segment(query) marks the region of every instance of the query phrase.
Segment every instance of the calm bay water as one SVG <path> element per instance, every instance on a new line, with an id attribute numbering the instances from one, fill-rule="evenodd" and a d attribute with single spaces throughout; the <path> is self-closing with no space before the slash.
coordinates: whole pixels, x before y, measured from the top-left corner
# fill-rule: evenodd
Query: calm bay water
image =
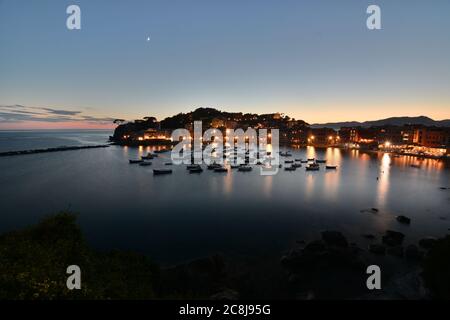
<path id="1" fill-rule="evenodd" d="M 392 157 L 387 154 L 370 154 L 333 148 L 323 149 L 305 148 L 292 150 L 293 158 L 326 158 L 328 162 L 339 166 L 337 171 L 306 172 L 303 167 L 294 172 L 280 171 L 276 176 L 260 176 L 259 171 L 216 173 L 205 170 L 202 174 L 189 174 L 184 166 L 173 166 L 174 174 L 165 176 L 153 176 L 152 168 L 163 168 L 171 154 L 161 154 L 149 168 L 128 164 L 128 160 L 146 154 L 151 148 L 112 147 L 104 149 L 83 150 L 0 158 L 0 191 L 1 197 L 0 232 L 10 231 L 36 222 L 45 215 L 67 209 L 79 213 L 79 221 L 89 242 L 100 249 L 129 249 L 147 254 L 158 261 L 170 263 L 218 252 L 255 255 L 279 254 L 298 240 L 308 240 L 318 238 L 320 231 L 329 229 L 342 231 L 350 240 L 364 246 L 368 244 L 361 234 L 371 233 L 378 235 L 389 229 L 400 231 L 406 234 L 405 243 L 415 242 L 422 236 L 444 236 L 450 227 L 450 191 L 438 189 L 450 186 L 450 168 L 448 164 L 435 160 L 418 160 L 412 157 Z M 72 145 L 105 143 L 111 131 L 54 132 L 0 132 L 0 152 L 4 151 Z M 394 219 L 399 214 L 413 218 L 410 226 L 400 224 Z M 379 212 L 374 214 L 363 210 L 374 207 L 379 208 Z M 420 164 L 421 168 L 413 168 L 410 164 Z"/>

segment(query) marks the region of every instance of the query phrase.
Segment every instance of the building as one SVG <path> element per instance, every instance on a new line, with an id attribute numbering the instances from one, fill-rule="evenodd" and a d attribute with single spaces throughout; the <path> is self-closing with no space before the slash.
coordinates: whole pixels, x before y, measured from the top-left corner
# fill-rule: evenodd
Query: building
<path id="1" fill-rule="evenodd" d="M 311 134 L 310 132 L 310 128 L 305 126 L 298 126 L 300 127 L 289 129 L 290 135 L 290 143 L 294 145 L 304 146 L 308 144 L 308 138 Z"/>
<path id="2" fill-rule="evenodd" d="M 419 127 L 414 132 L 414 136 L 413 140 L 414 144 L 425 147 L 434 148 L 445 148 L 449 146 L 450 141 L 450 137 L 449 128 L 427 127 Z"/>
<path id="3" fill-rule="evenodd" d="M 214 128 L 220 128 L 225 127 L 226 121 L 222 120 L 224 119 L 217 118 L 213 118 L 211 121 L 211 127 Z"/>
<path id="4" fill-rule="evenodd" d="M 170 140 L 171 138 L 171 131 L 169 130 L 160 130 L 152 128 L 145 130 L 145 132 L 138 138 L 141 142 L 143 140 L 150 141 L 161 141 Z"/>
<path id="5" fill-rule="evenodd" d="M 339 135 L 341 142 L 342 143 L 346 144 L 351 143 L 357 143 L 359 139 L 358 130 L 358 128 L 352 127 L 341 127 L 339 131 Z"/>
<path id="6" fill-rule="evenodd" d="M 307 144 L 312 146 L 323 147 L 333 146 L 339 143 L 340 139 L 339 135 L 337 133 L 334 129 L 330 128 L 312 128 L 314 129 L 310 129 L 310 133 L 307 139 Z"/>

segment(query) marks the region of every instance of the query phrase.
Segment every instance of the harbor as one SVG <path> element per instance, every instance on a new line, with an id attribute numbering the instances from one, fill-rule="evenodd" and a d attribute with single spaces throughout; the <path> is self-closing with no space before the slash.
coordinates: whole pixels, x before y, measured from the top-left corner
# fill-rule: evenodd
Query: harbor
<path id="1" fill-rule="evenodd" d="M 90 244 L 102 250 L 121 248 L 143 253 L 168 270 L 174 265 L 183 266 L 190 261 L 221 253 L 227 263 L 245 265 L 253 272 L 261 272 L 261 268 L 250 267 L 246 261 L 259 261 L 258 266 L 269 266 L 270 273 L 277 275 L 279 268 L 288 273 L 287 281 L 296 275 L 297 249 L 315 245 L 324 230 L 339 231 L 350 245 L 342 251 L 351 253 L 355 246 L 359 248 L 358 255 L 349 255 L 357 259 L 375 259 L 378 263 L 387 260 L 393 270 L 409 263 L 406 257 L 420 257 L 434 238 L 445 236 L 448 232 L 450 217 L 446 212 L 450 198 L 450 167 L 446 161 L 408 156 L 400 156 L 387 152 L 368 152 L 332 147 L 326 148 L 306 147 L 298 148 L 282 147 L 279 154 L 265 152 L 266 156 L 250 162 L 250 152 L 228 148 L 224 151 L 229 157 L 218 156 L 217 163 L 183 164 L 177 166 L 172 159 L 171 149 L 166 146 L 145 146 L 137 147 L 112 145 L 107 148 L 93 148 L 86 152 L 68 152 L 38 153 L 20 157 L 0 157 L 2 187 L 0 191 L 5 198 L 4 211 L 15 215 L 2 215 L 0 231 L 12 230 L 65 208 L 80 212 L 79 222 Z M 262 176 L 260 171 L 269 165 L 275 167 L 277 157 L 279 161 L 277 175 Z M 402 248 L 390 247 L 400 236 L 387 230 L 402 233 Z M 100 137 L 85 138 L 86 142 L 101 141 Z M 243 156 L 244 164 L 236 163 L 239 153 Z M 325 252 L 334 252 L 331 248 L 325 247 Z M 263 291 L 270 296 L 274 291 Z M 331 266 L 337 260 L 329 260 Z M 265 272 L 260 279 L 267 278 Z"/>

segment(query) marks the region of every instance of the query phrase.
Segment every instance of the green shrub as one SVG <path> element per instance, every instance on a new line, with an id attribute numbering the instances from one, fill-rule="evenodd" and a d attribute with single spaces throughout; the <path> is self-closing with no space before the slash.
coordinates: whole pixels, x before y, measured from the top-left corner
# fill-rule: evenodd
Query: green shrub
<path id="1" fill-rule="evenodd" d="M 159 275 L 159 269 L 145 256 L 129 252 L 119 252 L 99 253 L 88 247 L 76 222 L 76 215 L 69 213 L 61 213 L 44 219 L 36 225 L 17 231 L 4 234 L 0 236 L 0 299 L 41 299 L 45 300 L 56 299 L 149 299 L 154 298 L 154 288 Z M 82 280 L 81 290 L 68 290 L 66 286 L 67 277 L 66 270 L 69 265 L 77 265 L 81 268 Z"/>

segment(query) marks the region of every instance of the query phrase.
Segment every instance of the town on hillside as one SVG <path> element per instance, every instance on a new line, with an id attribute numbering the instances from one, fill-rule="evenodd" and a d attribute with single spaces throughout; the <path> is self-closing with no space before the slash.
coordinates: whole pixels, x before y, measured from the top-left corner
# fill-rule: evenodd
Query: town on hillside
<path id="1" fill-rule="evenodd" d="M 118 125 L 113 134 L 111 141 L 117 144 L 134 146 L 143 145 L 172 145 L 171 137 L 172 131 L 179 128 L 189 129 L 193 137 L 193 127 L 194 121 L 202 121 L 203 128 L 214 128 L 222 131 L 224 135 L 228 129 L 280 129 L 280 144 L 298 147 L 310 146 L 319 147 L 338 147 L 376 151 L 380 150 L 399 153 L 431 157 L 450 157 L 450 126 L 441 127 L 426 125 L 418 123 L 405 123 L 401 125 L 393 125 L 389 124 L 366 127 L 362 126 L 344 126 L 337 129 L 313 126 L 302 120 L 298 120 L 281 113 L 264 114 L 238 113 L 225 112 L 212 108 L 199 108 L 191 112 L 178 114 L 159 121 L 154 117 L 146 117 L 129 123 L 119 118 L 114 121 Z"/>

